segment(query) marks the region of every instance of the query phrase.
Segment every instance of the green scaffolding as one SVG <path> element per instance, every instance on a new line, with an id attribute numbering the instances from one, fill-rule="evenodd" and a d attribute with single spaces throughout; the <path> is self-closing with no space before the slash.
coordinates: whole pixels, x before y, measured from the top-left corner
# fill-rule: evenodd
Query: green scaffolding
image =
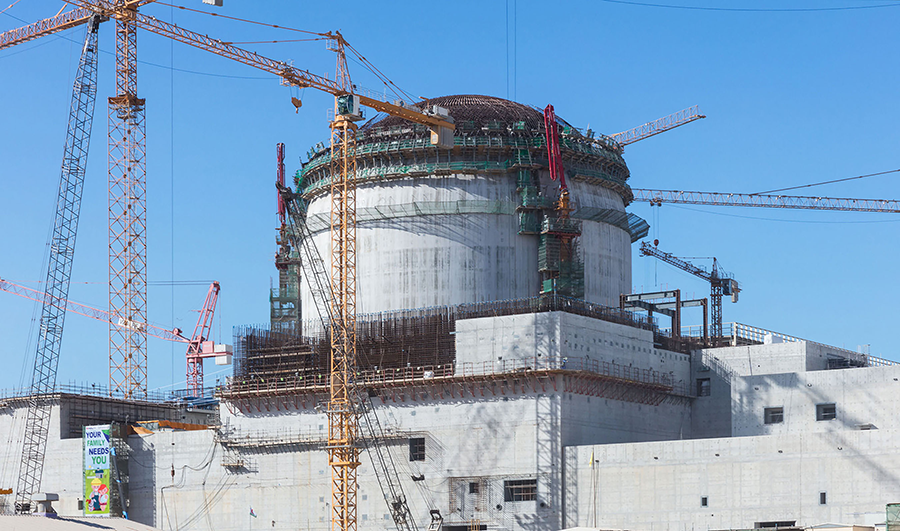
<path id="1" fill-rule="evenodd" d="M 886 531 L 900 531 L 900 503 L 892 503 L 886 505 Z"/>
<path id="2" fill-rule="evenodd" d="M 519 212 L 518 213 L 518 224 L 519 222 L 518 234 L 524 234 L 535 235 L 540 233 L 543 214 L 541 212 L 536 210 L 524 210 Z"/>

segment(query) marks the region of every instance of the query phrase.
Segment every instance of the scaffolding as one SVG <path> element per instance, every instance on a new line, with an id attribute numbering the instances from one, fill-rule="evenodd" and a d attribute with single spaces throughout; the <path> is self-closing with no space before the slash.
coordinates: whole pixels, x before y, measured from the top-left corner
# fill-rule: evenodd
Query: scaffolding
<path id="1" fill-rule="evenodd" d="M 658 330 L 650 319 L 625 311 L 555 294 L 536 297 L 361 315 L 357 327 L 359 362 L 353 378 L 357 385 L 368 390 L 370 397 L 393 401 L 432 397 L 513 393 L 560 387 L 568 392 L 656 405 L 668 397 L 690 395 L 667 375 L 651 370 L 578 358 L 542 358 L 487 362 L 478 364 L 457 362 L 455 336 L 457 320 L 485 317 L 561 311 L 653 331 L 658 343 L 671 347 L 679 347 Z M 266 411 L 315 406 L 328 394 L 328 331 L 311 321 L 303 323 L 303 337 L 261 327 L 241 327 L 235 330 L 235 373 L 219 394 L 229 407 L 250 407 Z M 556 375 L 566 376 L 557 382 Z"/>

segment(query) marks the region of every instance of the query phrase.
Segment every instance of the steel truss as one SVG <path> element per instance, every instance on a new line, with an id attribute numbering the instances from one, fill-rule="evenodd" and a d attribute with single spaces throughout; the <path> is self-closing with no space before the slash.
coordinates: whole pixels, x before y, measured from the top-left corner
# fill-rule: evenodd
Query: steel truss
<path id="1" fill-rule="evenodd" d="M 55 387 L 77 231 L 96 95 L 97 73 L 98 30 L 100 18 L 95 16 L 89 24 L 74 84 L 57 199 L 56 211 L 51 239 L 46 285 L 47 295 L 42 302 L 42 311 L 23 441 L 22 456 L 17 484 L 15 503 L 16 513 L 27 513 L 30 509 L 31 496 L 40 488 L 51 414 L 50 404 L 39 396 L 51 393 Z"/>

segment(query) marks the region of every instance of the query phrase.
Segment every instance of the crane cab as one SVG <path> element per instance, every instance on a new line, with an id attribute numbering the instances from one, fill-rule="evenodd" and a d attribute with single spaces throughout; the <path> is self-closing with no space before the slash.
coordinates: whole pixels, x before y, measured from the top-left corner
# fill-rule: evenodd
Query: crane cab
<path id="1" fill-rule="evenodd" d="M 353 94 L 347 94 L 343 95 L 335 96 L 335 117 L 340 117 L 346 120 L 355 122 L 364 119 L 364 115 L 363 110 L 360 104 L 360 96 Z"/>

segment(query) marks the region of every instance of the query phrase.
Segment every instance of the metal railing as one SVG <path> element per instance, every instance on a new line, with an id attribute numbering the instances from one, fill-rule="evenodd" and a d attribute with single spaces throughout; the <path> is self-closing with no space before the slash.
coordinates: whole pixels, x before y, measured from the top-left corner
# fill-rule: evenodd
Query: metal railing
<path id="1" fill-rule="evenodd" d="M 108 386 L 93 384 L 68 382 L 70 383 L 57 383 L 46 397 L 58 394 L 64 394 L 126 400 L 125 396 L 110 393 Z M 136 399 L 132 397 L 127 399 L 131 401 L 142 401 L 160 403 L 183 403 L 186 398 L 186 390 L 152 391 L 147 392 L 147 396 Z M 0 389 L 0 398 L 7 399 L 25 398 L 33 395 L 31 387 L 25 388 L 14 388 Z M 204 389 L 204 397 L 211 397 L 215 388 L 209 387 Z"/>
<path id="2" fill-rule="evenodd" d="M 758 344 L 764 344 L 770 338 L 786 343 L 804 342 L 830 350 L 849 359 L 865 363 L 866 366 L 891 366 L 900 365 L 900 362 L 825 344 L 777 332 L 736 322 L 723 323 L 723 336 L 730 339 L 729 346 L 739 346 L 742 341 Z M 702 325 L 682 326 L 682 337 L 702 337 L 703 329 Z"/>
<path id="3" fill-rule="evenodd" d="M 453 379 L 514 377 L 540 373 L 559 372 L 584 373 L 618 379 L 625 383 L 652 385 L 669 389 L 660 389 L 674 394 L 689 395 L 688 388 L 684 382 L 674 382 L 670 374 L 617 363 L 581 357 L 545 358 L 539 356 L 514 360 L 475 362 L 459 362 L 451 364 L 393 368 L 379 368 L 356 371 L 353 376 L 354 383 L 358 386 L 424 385 Z M 227 396 L 231 393 L 274 393 L 290 391 L 326 389 L 329 381 L 327 374 L 300 376 L 290 376 L 274 378 L 232 378 L 227 380 L 222 396 Z"/>

